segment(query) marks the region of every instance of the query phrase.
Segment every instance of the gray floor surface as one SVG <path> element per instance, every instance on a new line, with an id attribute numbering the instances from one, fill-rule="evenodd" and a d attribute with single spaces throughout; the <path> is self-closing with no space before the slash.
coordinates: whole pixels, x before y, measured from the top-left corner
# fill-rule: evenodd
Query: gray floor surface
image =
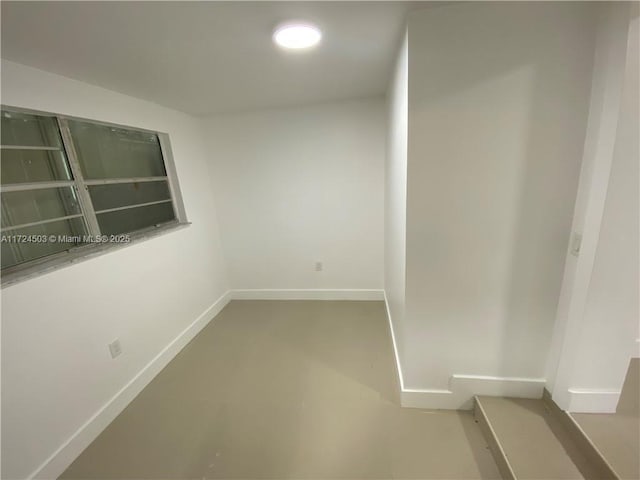
<path id="1" fill-rule="evenodd" d="M 462 479 L 499 478 L 498 470 L 471 412 L 407 409 L 399 407 L 397 379 L 384 302 L 285 301 L 233 301 L 168 365 L 62 475 L 64 479 L 239 478 L 353 479 L 394 478 L 419 479 Z"/>
<path id="2" fill-rule="evenodd" d="M 640 479 L 640 358 L 633 358 L 631 362 L 626 376 L 616 413 L 612 414 L 601 414 L 571 413 L 572 416 L 620 477 L 624 479 Z"/>

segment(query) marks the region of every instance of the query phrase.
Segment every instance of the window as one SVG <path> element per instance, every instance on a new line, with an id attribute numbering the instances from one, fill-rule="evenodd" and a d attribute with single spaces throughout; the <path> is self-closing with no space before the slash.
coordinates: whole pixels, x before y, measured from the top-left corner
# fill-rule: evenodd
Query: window
<path id="1" fill-rule="evenodd" d="M 166 134 L 46 114 L 21 111 L 3 107 L 1 113 L 0 179 L 1 187 L 1 259 L 3 280 L 15 272 L 34 271 L 87 254 L 116 243 L 125 243 L 185 222 L 185 216 L 171 159 L 168 138 Z"/>

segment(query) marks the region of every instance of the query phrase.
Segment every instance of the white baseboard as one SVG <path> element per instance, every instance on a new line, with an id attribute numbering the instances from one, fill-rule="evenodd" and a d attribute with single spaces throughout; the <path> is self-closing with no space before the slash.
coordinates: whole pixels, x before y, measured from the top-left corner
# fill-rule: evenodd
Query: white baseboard
<path id="1" fill-rule="evenodd" d="M 542 398 L 546 380 L 542 378 L 518 377 L 507 377 L 464 375 L 454 374 L 450 380 L 450 389 L 455 392 L 458 397 L 458 402 L 466 404 L 464 408 L 471 408 L 472 404 L 469 399 L 476 395 L 509 397 L 524 398 L 533 398 L 537 399 Z"/>
<path id="2" fill-rule="evenodd" d="M 232 298 L 239 300 L 357 300 L 361 301 L 366 300 L 384 300 L 384 291 L 372 289 L 236 289 L 232 291 Z"/>
<path id="3" fill-rule="evenodd" d="M 566 410 L 573 413 L 615 413 L 621 392 L 613 390 L 591 389 L 569 389 L 569 408 Z"/>
<path id="4" fill-rule="evenodd" d="M 38 468 L 27 478 L 31 479 L 56 479 L 77 457 L 126 407 L 181 350 L 221 311 L 232 298 L 231 290 L 227 292 L 208 308 L 144 367 L 117 393 L 63 444 Z"/>
<path id="5" fill-rule="evenodd" d="M 452 410 L 461 409 L 456 404 L 453 392 L 449 390 L 429 389 L 409 389 L 403 388 L 400 393 L 401 406 L 407 408 L 438 409 Z"/>
<path id="6" fill-rule="evenodd" d="M 392 320 L 388 299 L 386 295 L 386 291 L 383 291 L 383 293 L 386 310 L 389 328 L 391 336 L 394 354 L 396 364 L 397 372 L 401 393 L 405 390 L 404 385 L 402 369 L 400 360 L 399 351 L 397 344 L 394 330 Z M 401 402 L 402 400 L 402 394 L 401 396 Z"/>
<path id="7" fill-rule="evenodd" d="M 469 410 L 473 408 L 473 399 L 474 395 L 501 396 L 528 398 L 542 398 L 546 379 L 540 378 L 482 376 L 476 375 L 454 374 L 449 378 L 448 389 L 414 389 L 406 386 L 403 377 L 399 353 L 395 337 L 392 318 L 385 291 L 384 296 L 398 374 L 399 378 L 401 406 L 411 408 Z"/>
<path id="8" fill-rule="evenodd" d="M 444 409 L 469 410 L 473 408 L 473 399 L 475 395 L 526 398 L 542 398 L 545 380 L 538 378 L 522 378 L 468 375 L 455 374 L 449 378 L 449 388 L 440 390 L 436 389 L 416 389 L 404 388 L 401 392 L 401 405 L 404 407 L 434 409 Z"/>

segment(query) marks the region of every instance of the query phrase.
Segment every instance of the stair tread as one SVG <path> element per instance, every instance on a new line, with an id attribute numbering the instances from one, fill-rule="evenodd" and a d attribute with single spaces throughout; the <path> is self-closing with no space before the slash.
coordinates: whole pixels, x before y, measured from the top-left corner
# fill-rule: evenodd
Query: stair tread
<path id="1" fill-rule="evenodd" d="M 621 478 L 635 479 L 640 478 L 640 419 L 637 415 L 617 414 L 572 413 L 571 415 Z"/>
<path id="2" fill-rule="evenodd" d="M 590 475 L 592 467 L 576 449 L 566 431 L 547 409 L 542 400 L 514 398 L 479 396 L 478 400 L 500 443 L 517 479 L 552 479 L 557 480 L 591 478 L 598 478 Z"/>

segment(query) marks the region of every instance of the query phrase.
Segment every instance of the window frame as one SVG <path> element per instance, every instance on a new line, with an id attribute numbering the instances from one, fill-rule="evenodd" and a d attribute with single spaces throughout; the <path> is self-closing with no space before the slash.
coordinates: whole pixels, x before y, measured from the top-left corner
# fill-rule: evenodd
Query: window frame
<path id="1" fill-rule="evenodd" d="M 0 192 L 24 191 L 45 188 L 72 188 L 77 192 L 81 213 L 72 217 L 82 217 L 87 228 L 87 235 L 96 236 L 101 235 L 96 214 L 145 206 L 145 203 L 125 206 L 96 212 L 89 194 L 89 186 L 156 181 L 167 181 L 171 199 L 148 203 L 148 205 L 159 203 L 171 203 L 175 216 L 173 220 L 131 232 L 126 232 L 119 235 L 129 235 L 130 242 L 113 242 L 84 244 L 56 253 L 24 262 L 1 270 L 0 281 L 2 287 L 55 270 L 59 268 L 101 255 L 112 250 L 122 248 L 177 229 L 183 228 L 191 224 L 187 218 L 168 133 L 142 128 L 62 114 L 0 104 L 0 110 L 5 111 L 51 118 L 55 120 L 62 142 L 61 149 L 69 166 L 73 178 L 69 180 L 56 180 L 41 182 L 28 182 L 17 184 L 0 185 Z M 85 179 L 81 169 L 78 157 L 68 124 L 69 120 L 84 122 L 97 125 L 156 135 L 158 139 L 166 176 L 138 177 L 95 179 Z M 35 225 L 67 218 L 61 217 L 32 223 Z M 10 234 L 11 229 L 25 226 L 26 224 L 5 229 L 4 234 Z M 40 150 L 54 150 L 47 147 L 33 147 Z M 11 145 L 2 145 L 2 149 L 12 149 Z"/>

